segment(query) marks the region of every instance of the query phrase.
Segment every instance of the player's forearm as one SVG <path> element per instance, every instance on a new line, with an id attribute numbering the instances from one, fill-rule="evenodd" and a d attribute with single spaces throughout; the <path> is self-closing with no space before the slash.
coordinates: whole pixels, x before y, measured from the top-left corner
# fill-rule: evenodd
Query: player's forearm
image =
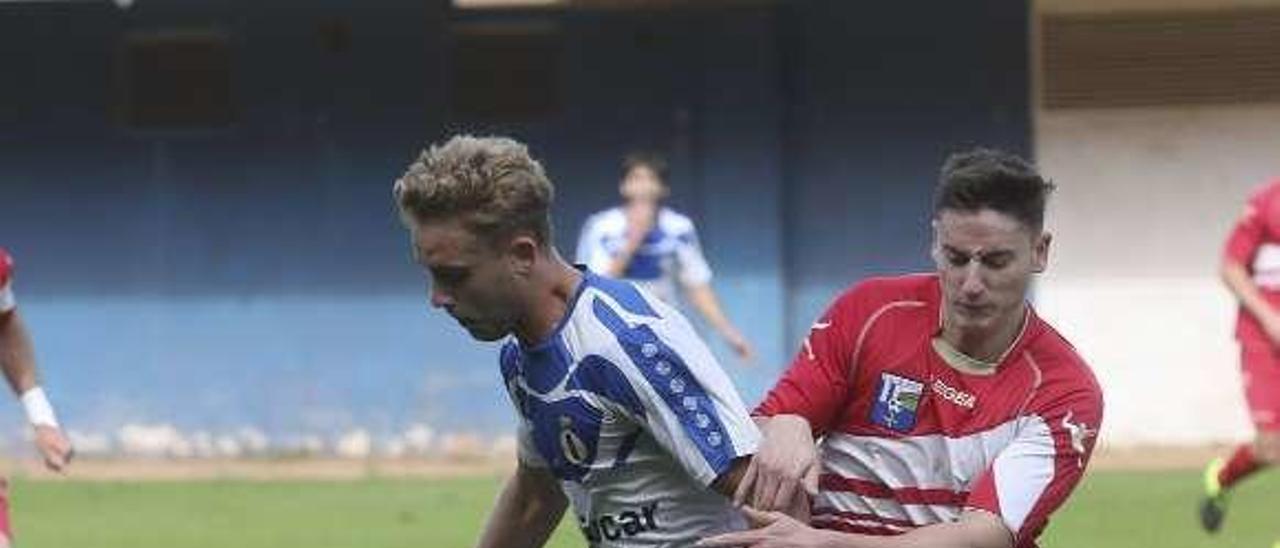
<path id="1" fill-rule="evenodd" d="M 711 484 L 711 488 L 715 491 L 729 498 L 733 497 L 746 472 L 752 458 L 752 456 L 743 456 L 735 459 L 728 470 L 717 477 L 715 481 Z"/>
<path id="2" fill-rule="evenodd" d="M 723 312 L 715 295 L 709 284 L 697 284 L 687 288 L 687 294 L 691 303 L 706 320 L 722 335 L 736 334 L 736 330 Z"/>
<path id="3" fill-rule="evenodd" d="M 33 344 L 30 336 L 18 312 L 14 311 L 0 315 L 0 368 L 14 394 L 20 395 L 38 384 Z"/>
<path id="4" fill-rule="evenodd" d="M 966 512 L 957 522 L 940 523 L 919 528 L 898 536 L 878 536 L 832 533 L 825 548 L 1013 548 L 1013 536 L 1001 521 L 994 516 L 983 512 Z"/>
<path id="5" fill-rule="evenodd" d="M 477 548 L 539 548 L 543 546 L 557 525 L 566 507 L 566 501 L 555 485 L 554 480 L 520 466 L 515 475 L 506 482 L 487 521 Z"/>
<path id="6" fill-rule="evenodd" d="M 1266 300 L 1251 278 L 1246 268 L 1241 264 L 1228 260 L 1223 263 L 1220 272 L 1222 280 L 1229 290 L 1246 310 L 1261 321 L 1268 322 L 1280 320 L 1280 315 Z"/>

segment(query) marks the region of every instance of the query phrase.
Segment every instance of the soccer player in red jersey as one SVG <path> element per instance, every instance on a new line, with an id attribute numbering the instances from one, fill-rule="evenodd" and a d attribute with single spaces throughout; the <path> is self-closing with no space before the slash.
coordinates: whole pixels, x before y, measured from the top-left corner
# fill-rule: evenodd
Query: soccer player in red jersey
<path id="1" fill-rule="evenodd" d="M 1240 345 L 1242 373 L 1246 400 L 1256 431 L 1255 439 L 1236 447 L 1230 457 L 1216 459 L 1206 468 L 1204 481 L 1205 494 L 1200 507 L 1201 524 L 1208 532 L 1215 532 L 1221 527 L 1227 506 L 1228 494 L 1233 486 L 1255 472 L 1280 461 L 1280 179 L 1259 189 L 1249 200 L 1228 239 L 1221 267 L 1221 276 L 1226 286 L 1239 302 L 1236 336 Z"/>
<path id="2" fill-rule="evenodd" d="M 790 367 L 756 411 L 766 437 L 736 496 L 748 505 L 757 529 L 704 539 L 702 546 L 801 547 L 1033 547 L 1052 512 L 1062 505 L 1081 478 L 1092 452 L 1103 415 L 1103 395 L 1089 367 L 1063 337 L 1036 314 L 1025 298 L 1033 277 L 1046 268 L 1051 238 L 1043 229 L 1044 204 L 1054 187 L 1019 157 L 979 148 L 950 157 L 943 168 L 934 203 L 932 252 L 937 272 L 865 280 L 844 291 L 814 325 Z M 812 499 L 810 525 L 802 522 L 809 495 Z"/>
<path id="3" fill-rule="evenodd" d="M 61 472 L 69 462 L 72 453 L 71 446 L 59 426 L 52 408 L 43 390 L 37 383 L 38 379 L 31 339 L 17 310 L 12 284 L 13 264 L 11 257 L 4 249 L 0 249 L 0 368 L 14 393 L 18 394 L 33 428 L 36 447 L 49 468 Z M 12 537 L 9 516 L 6 484 L 0 479 L 0 548 L 8 548 Z"/>

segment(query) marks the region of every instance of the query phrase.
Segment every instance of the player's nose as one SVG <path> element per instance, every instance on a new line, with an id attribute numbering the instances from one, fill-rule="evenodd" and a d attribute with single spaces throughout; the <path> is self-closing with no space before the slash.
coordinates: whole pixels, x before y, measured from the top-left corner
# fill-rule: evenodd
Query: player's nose
<path id="1" fill-rule="evenodd" d="M 428 291 L 429 295 L 429 302 L 433 308 L 442 308 L 451 307 L 454 303 L 452 297 L 440 290 L 437 285 L 433 285 Z"/>
<path id="2" fill-rule="evenodd" d="M 977 295 L 983 292 L 985 288 L 979 268 L 976 262 L 967 265 L 964 271 L 961 287 L 961 291 L 967 295 Z"/>

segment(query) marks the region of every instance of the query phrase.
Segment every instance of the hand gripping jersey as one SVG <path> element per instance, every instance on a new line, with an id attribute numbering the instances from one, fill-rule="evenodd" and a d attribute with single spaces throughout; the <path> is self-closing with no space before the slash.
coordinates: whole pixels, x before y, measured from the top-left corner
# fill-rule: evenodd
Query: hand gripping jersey
<path id="1" fill-rule="evenodd" d="M 7 313 L 15 308 L 16 303 L 12 289 L 12 278 L 13 264 L 11 256 L 2 248 L 0 248 L 0 314 Z"/>
<path id="2" fill-rule="evenodd" d="M 760 437 L 745 407 L 724 372 L 684 318 L 666 304 L 626 282 L 586 273 L 566 316 L 549 339 L 529 349 L 512 340 L 503 347 L 500 366 L 508 390 L 520 416 L 519 457 L 527 465 L 547 468 L 560 482 L 591 547 L 686 547 L 706 536 L 745 527 L 745 521 L 729 500 L 708 487 L 718 476 L 727 471 L 735 458 L 754 453 Z"/>
<path id="3" fill-rule="evenodd" d="M 1273 306 L 1280 307 L 1280 179 L 1269 183 L 1254 193 L 1249 199 L 1243 213 L 1237 221 L 1228 239 L 1224 253 L 1226 258 L 1246 267 L 1253 276 L 1253 280 L 1266 300 Z M 1241 341 L 1269 344 L 1269 339 L 1255 318 L 1241 306 L 1238 315 L 1236 335 Z"/>
<path id="4" fill-rule="evenodd" d="M 937 276 L 917 275 L 869 280 L 846 291 L 814 326 L 794 362 L 757 411 L 761 415 L 794 414 L 805 416 L 821 438 L 819 451 L 823 466 L 818 497 L 814 502 L 814 525 L 866 534 L 893 535 L 921 526 L 954 520 L 968 507 L 997 515 L 1015 536 L 1015 547 L 1033 547 L 1051 512 L 1063 503 L 1080 478 L 1092 452 L 1102 416 L 1102 394 L 1090 370 L 1067 342 L 1030 310 L 1018 339 L 994 369 L 983 374 L 961 372 L 944 361 L 932 343 L 940 328 L 940 288 Z"/>
<path id="5" fill-rule="evenodd" d="M 648 234 L 621 277 L 636 283 L 668 303 L 676 303 L 677 282 L 686 286 L 710 283 L 712 273 L 699 245 L 694 223 L 687 217 L 666 207 L 659 209 L 655 226 Z M 584 264 L 593 272 L 600 274 L 606 272 L 612 260 L 625 247 L 627 223 L 625 209 L 618 207 L 592 215 L 584 225 L 576 255 L 576 262 Z"/>

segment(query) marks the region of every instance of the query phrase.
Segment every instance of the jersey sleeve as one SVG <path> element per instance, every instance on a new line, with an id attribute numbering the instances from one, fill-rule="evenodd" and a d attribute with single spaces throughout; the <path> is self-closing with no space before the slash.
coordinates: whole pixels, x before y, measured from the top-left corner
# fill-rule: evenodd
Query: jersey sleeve
<path id="1" fill-rule="evenodd" d="M 804 417 L 817 435 L 823 434 L 831 427 L 848 396 L 854 366 L 856 340 L 867 321 L 862 288 L 855 287 L 842 294 L 812 326 L 799 351 L 786 371 L 755 411 L 755 415 L 764 416 L 791 414 Z"/>
<path id="2" fill-rule="evenodd" d="M 550 468 L 548 464 L 538 451 L 533 436 L 532 428 L 523 411 L 526 407 L 522 399 L 526 397 L 516 385 L 518 354 L 516 343 L 508 342 L 501 349 L 499 355 L 499 364 L 505 388 L 518 417 L 518 423 L 516 435 L 516 448 L 518 461 L 527 466 L 535 468 Z"/>
<path id="3" fill-rule="evenodd" d="M 1027 546 L 1047 525 L 1050 514 L 1062 505 L 1080 481 L 1093 451 L 1104 408 L 1101 393 L 1094 384 L 1092 388 L 1074 392 L 1024 420 L 1011 443 L 996 458 L 993 463 L 976 482 L 966 503 L 967 507 L 986 511 L 999 516 L 1016 538 L 1016 546 Z"/>
<path id="4" fill-rule="evenodd" d="M 0 314 L 5 314 L 13 310 L 17 306 L 12 287 L 13 262 L 11 256 L 4 250 L 0 248 Z"/>
<path id="5" fill-rule="evenodd" d="M 675 252 L 678 268 L 678 273 L 681 284 L 688 287 L 708 284 L 712 278 L 712 271 L 701 249 L 695 226 L 690 222 L 686 229 L 677 234 L 675 238 L 676 243 Z"/>
<path id="6" fill-rule="evenodd" d="M 1224 252 L 1225 259 L 1247 266 L 1252 262 L 1254 256 L 1266 237 L 1267 231 L 1267 223 L 1266 214 L 1276 192 L 1272 187 L 1268 186 L 1251 197 L 1246 204 L 1244 210 L 1235 223 L 1227 240 Z"/>
<path id="7" fill-rule="evenodd" d="M 597 214 L 590 217 L 584 224 L 580 234 L 575 256 L 575 262 L 586 266 L 588 270 L 597 274 L 606 274 L 612 261 L 612 256 L 604 244 L 605 238 L 601 216 Z"/>
<path id="8" fill-rule="evenodd" d="M 595 313 L 617 338 L 622 352 L 614 360 L 635 392 L 637 401 L 632 416 L 693 479 L 708 486 L 729 469 L 736 458 L 755 453 L 759 442 L 759 432 L 730 380 L 712 354 L 696 335 L 691 325 L 679 316 L 665 318 L 656 322 L 628 322 L 607 306 L 596 302 Z"/>

